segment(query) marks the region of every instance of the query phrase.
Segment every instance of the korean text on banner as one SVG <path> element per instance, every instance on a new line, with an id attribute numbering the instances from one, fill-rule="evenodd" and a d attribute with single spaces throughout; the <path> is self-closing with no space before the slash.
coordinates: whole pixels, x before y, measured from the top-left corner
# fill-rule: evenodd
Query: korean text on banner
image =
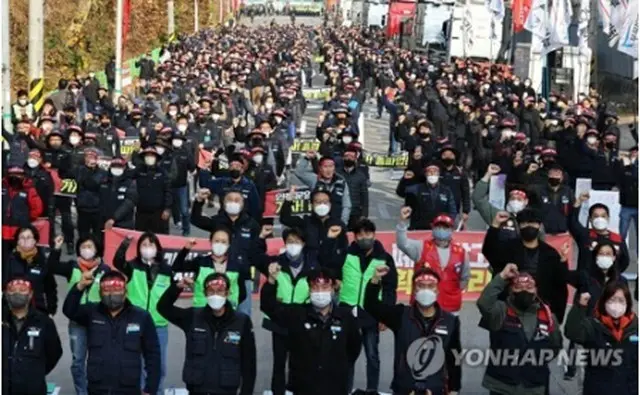
<path id="1" fill-rule="evenodd" d="M 468 251 L 471 269 L 471 277 L 464 297 L 465 301 L 475 301 L 491 278 L 489 266 L 481 252 L 485 232 L 455 232 L 453 241 L 461 244 Z M 376 232 L 377 238 L 393 257 L 398 271 L 398 286 L 397 290 L 398 298 L 406 301 L 410 297 L 411 291 L 414 262 L 398 249 L 395 240 L 395 232 Z M 137 241 L 142 233 L 135 231 L 118 228 L 113 229 L 105 231 L 105 240 L 104 259 L 106 263 L 112 264 L 115 253 L 122 242 L 127 236 L 131 236 L 133 239 L 127 251 L 127 259 L 135 258 Z M 179 252 L 187 243 L 191 239 L 179 236 L 157 235 L 163 248 L 165 261 L 171 265 Z M 566 243 L 572 244 L 569 234 L 548 236 L 545 241 L 558 250 Z M 282 238 L 273 238 L 268 240 L 268 253 L 273 256 L 282 253 L 284 246 Z M 199 253 L 206 253 L 210 251 L 211 246 L 209 241 L 205 239 L 196 239 L 196 244 L 193 248 L 189 258 Z M 430 238 L 430 231 L 417 231 L 408 233 L 412 239 L 424 240 Z M 568 261 L 573 262 L 572 257 L 573 253 L 572 248 L 569 253 Z"/>
<path id="2" fill-rule="evenodd" d="M 265 205 L 263 213 L 263 217 L 268 218 L 279 217 L 280 211 L 289 191 L 288 189 L 280 189 L 278 190 L 268 191 L 265 196 Z M 301 188 L 296 191 L 291 203 L 292 205 L 292 213 L 295 215 L 311 214 L 311 191 L 307 188 Z"/>

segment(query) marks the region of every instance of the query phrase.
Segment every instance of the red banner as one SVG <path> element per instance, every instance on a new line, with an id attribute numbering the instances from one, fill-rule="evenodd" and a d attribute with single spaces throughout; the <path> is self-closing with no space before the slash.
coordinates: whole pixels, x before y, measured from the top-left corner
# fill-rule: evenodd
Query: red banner
<path id="1" fill-rule="evenodd" d="M 481 252 L 485 232 L 455 232 L 453 241 L 459 243 L 468 251 L 471 269 L 471 275 L 466 292 L 463 296 L 465 301 L 475 301 L 491 278 L 489 266 Z M 376 232 L 377 238 L 393 257 L 398 271 L 398 286 L 397 290 L 398 298 L 402 300 L 408 300 L 411 290 L 414 262 L 398 249 L 395 240 L 395 232 Z M 123 240 L 128 236 L 134 237 L 127 252 L 127 259 L 135 258 L 137 242 L 140 232 L 117 228 L 105 232 L 105 241 L 104 260 L 111 265 L 115 252 Z M 164 250 L 164 258 L 168 264 L 172 264 L 178 252 L 187 244 L 188 238 L 178 236 L 158 235 Z M 559 250 L 564 243 L 573 244 L 571 237 L 567 234 L 554 236 L 547 236 L 546 241 L 555 248 Z M 268 253 L 273 256 L 282 253 L 284 245 L 281 238 L 273 238 L 268 240 Z M 198 239 L 192 251 L 191 255 L 210 251 L 210 241 L 206 239 Z M 411 239 L 423 240 L 430 237 L 430 231 L 408 232 Z M 572 257 L 573 251 L 570 249 L 568 261 L 573 262 Z M 568 301 L 572 301 L 572 295 Z"/>
<path id="2" fill-rule="evenodd" d="M 265 206 L 263 212 L 263 217 L 268 218 L 274 218 L 279 216 L 283 204 L 289 191 L 286 189 L 281 189 L 277 190 L 269 191 L 265 193 Z M 292 201 L 292 213 L 295 215 L 311 214 L 311 209 L 310 190 L 307 188 L 303 189 L 297 190 Z"/>
<path id="3" fill-rule="evenodd" d="M 531 0 L 514 0 L 512 4 L 512 13 L 514 33 L 518 33 L 524 31 L 524 26 L 529 14 L 531 6 Z"/>
<path id="4" fill-rule="evenodd" d="M 122 52 L 124 53 L 126 45 L 128 35 L 130 28 L 131 3 L 131 0 L 123 0 L 123 9 L 122 32 Z"/>

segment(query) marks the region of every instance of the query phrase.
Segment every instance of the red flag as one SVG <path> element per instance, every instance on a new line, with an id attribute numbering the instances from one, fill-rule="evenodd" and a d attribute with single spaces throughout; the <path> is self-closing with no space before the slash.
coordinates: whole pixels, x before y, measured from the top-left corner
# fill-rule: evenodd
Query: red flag
<path id="1" fill-rule="evenodd" d="M 524 25 L 527 19 L 530 12 L 531 6 L 531 0 L 513 0 L 512 7 L 512 12 L 514 33 L 518 33 L 524 31 Z"/>
<path id="2" fill-rule="evenodd" d="M 130 29 L 130 18 L 131 4 L 131 0 L 123 0 L 123 9 L 122 32 L 122 50 L 123 54 L 126 46 L 127 37 Z"/>

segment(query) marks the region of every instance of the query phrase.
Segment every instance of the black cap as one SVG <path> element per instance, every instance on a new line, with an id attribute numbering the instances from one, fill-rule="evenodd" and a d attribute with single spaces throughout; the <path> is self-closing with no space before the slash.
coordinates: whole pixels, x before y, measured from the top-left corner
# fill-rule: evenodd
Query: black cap
<path id="1" fill-rule="evenodd" d="M 529 208 L 525 208 L 517 214 L 517 219 L 518 223 L 522 223 L 526 222 L 533 223 L 542 223 L 542 219 L 540 214 L 537 210 Z"/>

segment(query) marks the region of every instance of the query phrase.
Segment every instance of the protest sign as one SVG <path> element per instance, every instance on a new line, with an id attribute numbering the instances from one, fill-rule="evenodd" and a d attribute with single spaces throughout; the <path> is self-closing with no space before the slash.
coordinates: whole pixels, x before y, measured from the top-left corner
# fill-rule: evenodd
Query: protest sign
<path id="1" fill-rule="evenodd" d="M 294 139 L 293 143 L 290 148 L 290 151 L 296 153 L 305 153 L 311 151 L 318 151 L 320 147 L 320 142 L 316 138 L 306 137 L 304 138 L 298 138 Z"/>
<path id="2" fill-rule="evenodd" d="M 362 159 L 365 164 L 371 167 L 376 167 L 398 169 L 405 169 L 408 165 L 409 161 L 409 157 L 407 153 L 400 154 L 394 155 L 390 155 L 382 153 L 368 152 L 362 152 Z"/>
<path id="3" fill-rule="evenodd" d="M 289 191 L 288 189 L 278 189 L 280 190 L 267 191 L 265 198 L 265 207 L 263 213 L 263 217 L 267 218 L 278 217 L 283 204 Z M 291 203 L 292 207 L 292 213 L 295 215 L 300 215 L 311 214 L 311 191 L 307 188 L 296 190 L 295 195 Z"/>
<path id="4" fill-rule="evenodd" d="M 506 179 L 506 174 L 499 174 L 491 177 L 490 181 L 489 190 L 489 203 L 493 206 L 499 210 L 504 210 L 506 205 L 505 185 Z"/>

